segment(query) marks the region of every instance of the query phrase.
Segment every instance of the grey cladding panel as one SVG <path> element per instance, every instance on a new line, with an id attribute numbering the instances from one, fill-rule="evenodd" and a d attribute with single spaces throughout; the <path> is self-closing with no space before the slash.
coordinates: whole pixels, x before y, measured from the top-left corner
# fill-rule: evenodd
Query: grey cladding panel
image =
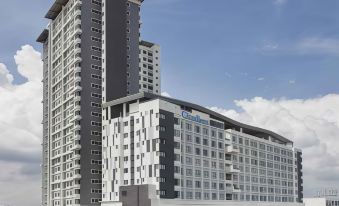
<path id="1" fill-rule="evenodd" d="M 106 102 L 119 98 L 127 96 L 127 27 L 126 23 L 127 19 L 126 12 L 127 9 L 126 0 L 107 0 L 106 3 L 106 9 L 105 13 L 106 17 L 105 22 L 106 28 L 105 32 L 106 36 L 106 52 L 105 50 L 106 58 L 105 57 L 106 65 L 106 80 L 105 78 L 106 86 Z"/>
<path id="2" fill-rule="evenodd" d="M 161 127 L 162 126 L 166 128 L 166 130 L 164 131 L 160 131 L 160 139 L 165 139 L 165 144 L 160 143 L 160 150 L 161 152 L 165 152 L 166 157 L 160 157 L 160 163 L 161 165 L 165 165 L 166 169 L 164 170 L 160 170 L 160 177 L 166 179 L 166 181 L 160 183 L 160 190 L 164 191 L 167 193 L 165 195 L 161 195 L 161 198 L 170 199 L 174 199 L 175 197 L 175 193 L 174 188 L 175 184 L 174 177 L 174 114 L 167 111 L 161 110 L 160 109 L 160 113 L 165 115 L 165 119 L 160 118 L 159 122 Z"/>

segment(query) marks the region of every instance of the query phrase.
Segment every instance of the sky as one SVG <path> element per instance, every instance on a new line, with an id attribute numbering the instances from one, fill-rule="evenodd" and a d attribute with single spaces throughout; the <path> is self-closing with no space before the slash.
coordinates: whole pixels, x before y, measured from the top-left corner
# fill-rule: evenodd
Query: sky
<path id="1" fill-rule="evenodd" d="M 339 187 L 339 153 L 336 149 L 339 145 L 339 17 L 338 11 L 339 1 L 335 0 L 208 0 L 145 0 L 142 10 L 142 38 L 159 44 L 161 48 L 162 89 L 165 95 L 197 103 L 240 121 L 272 130 L 295 141 L 295 146 L 304 150 L 304 184 L 306 196 L 311 196 L 322 187 Z M 49 21 L 43 18 L 54 0 L 3 1 L 0 10 L 0 141 L 0 204 L 5 203 L 15 206 L 40 204 L 40 154 L 42 109 L 41 104 L 41 87 L 42 65 L 40 60 L 41 44 L 34 42 Z"/>

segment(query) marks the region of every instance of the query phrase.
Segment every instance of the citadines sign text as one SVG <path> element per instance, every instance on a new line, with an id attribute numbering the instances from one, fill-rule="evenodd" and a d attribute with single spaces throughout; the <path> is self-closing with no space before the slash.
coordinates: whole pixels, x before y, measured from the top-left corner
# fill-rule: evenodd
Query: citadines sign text
<path id="1" fill-rule="evenodd" d="M 207 120 L 201 119 L 199 115 L 194 116 L 190 113 L 186 111 L 182 111 L 182 117 L 189 120 L 203 124 L 208 125 L 209 125 L 209 121 Z"/>

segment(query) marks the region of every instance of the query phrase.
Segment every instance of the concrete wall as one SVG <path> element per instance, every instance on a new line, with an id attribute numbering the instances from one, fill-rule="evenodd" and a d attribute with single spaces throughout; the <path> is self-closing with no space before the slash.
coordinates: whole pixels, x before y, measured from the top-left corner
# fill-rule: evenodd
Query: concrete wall
<path id="1" fill-rule="evenodd" d="M 168 200 L 163 199 L 159 200 L 152 200 L 152 206 L 202 206 L 302 206 L 305 204 L 299 203 L 282 203 L 262 202 L 243 202 L 223 201 L 202 201 L 204 200 L 198 201 L 178 200 Z M 322 205 L 318 205 L 316 206 L 320 206 Z"/>
<path id="2" fill-rule="evenodd" d="M 326 199 L 324 198 L 304 198 L 304 200 L 303 200 L 305 204 L 305 206 L 326 206 Z"/>

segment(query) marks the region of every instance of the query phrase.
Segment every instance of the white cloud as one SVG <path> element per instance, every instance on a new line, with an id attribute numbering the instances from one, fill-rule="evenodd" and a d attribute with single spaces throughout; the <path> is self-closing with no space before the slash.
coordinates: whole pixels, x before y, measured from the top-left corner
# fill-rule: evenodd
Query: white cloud
<path id="1" fill-rule="evenodd" d="M 339 146 L 339 94 L 333 94 L 312 99 L 301 100 L 297 99 L 288 100 L 288 99 L 269 100 L 259 97 L 254 98 L 250 100 L 245 100 L 235 101 L 236 105 L 242 110 L 240 112 L 213 107 L 212 109 L 229 117 L 245 123 L 265 128 L 281 134 L 295 142 L 295 146 L 303 149 L 304 165 L 304 184 L 305 194 L 309 196 L 314 195 L 313 192 L 321 187 L 335 186 L 339 184 L 339 150 L 337 149 Z"/>
<path id="2" fill-rule="evenodd" d="M 13 75 L 10 74 L 5 64 L 0 63 L 0 86 L 5 87 L 7 87 L 11 85 L 13 80 Z"/>
<path id="3" fill-rule="evenodd" d="M 162 91 L 161 96 L 168 97 L 170 98 L 172 96 L 167 92 L 163 92 Z"/>
<path id="4" fill-rule="evenodd" d="M 264 77 L 260 77 L 256 79 L 259 81 L 262 81 L 266 79 Z"/>
<path id="5" fill-rule="evenodd" d="M 296 82 L 296 80 L 291 80 L 290 79 L 289 84 L 295 84 Z"/>
<path id="6" fill-rule="evenodd" d="M 339 55 L 339 39 L 327 38 L 321 38 L 313 37 L 311 38 L 306 38 L 302 40 L 298 43 L 296 45 L 296 49 L 299 53 L 304 54 L 322 54 Z"/>
<path id="7" fill-rule="evenodd" d="M 0 170 L 0 202 L 4 202 L 14 205 L 38 205 L 40 202 L 40 166 L 41 145 L 40 147 L 42 130 L 41 124 L 42 116 L 42 85 L 41 81 L 42 77 L 42 64 L 40 52 L 35 51 L 33 47 L 25 45 L 18 51 L 14 57 L 17 67 L 19 73 L 29 81 L 19 85 L 12 84 L 13 77 L 8 71 L 4 64 L 0 64 L 0 136 L 1 140 L 0 149 L 0 168 L 7 168 L 4 170 Z"/>

